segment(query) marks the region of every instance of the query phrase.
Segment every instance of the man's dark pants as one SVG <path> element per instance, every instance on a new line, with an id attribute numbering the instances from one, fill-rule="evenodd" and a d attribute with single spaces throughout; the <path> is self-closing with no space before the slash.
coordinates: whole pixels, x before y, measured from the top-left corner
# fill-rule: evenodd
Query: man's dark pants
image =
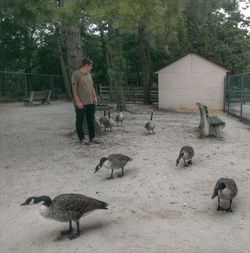
<path id="1" fill-rule="evenodd" d="M 83 109 L 78 109 L 80 108 L 75 107 L 76 115 L 76 130 L 79 140 L 82 141 L 85 137 L 84 131 L 83 130 L 83 126 L 84 116 L 86 116 L 87 124 L 89 135 L 89 139 L 92 140 L 95 136 L 94 122 L 95 106 L 94 104 L 87 104 L 89 105 L 85 105 Z"/>

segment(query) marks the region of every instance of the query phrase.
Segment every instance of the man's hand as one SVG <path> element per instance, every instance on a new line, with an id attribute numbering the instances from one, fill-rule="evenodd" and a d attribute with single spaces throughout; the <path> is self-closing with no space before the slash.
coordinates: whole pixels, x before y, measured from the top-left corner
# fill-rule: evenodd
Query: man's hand
<path id="1" fill-rule="evenodd" d="M 83 109 L 84 108 L 84 104 L 79 101 L 79 102 L 76 103 L 76 105 L 78 108 L 79 109 Z"/>
<path id="2" fill-rule="evenodd" d="M 93 99 L 93 104 L 97 105 L 97 98 L 96 95 Z"/>

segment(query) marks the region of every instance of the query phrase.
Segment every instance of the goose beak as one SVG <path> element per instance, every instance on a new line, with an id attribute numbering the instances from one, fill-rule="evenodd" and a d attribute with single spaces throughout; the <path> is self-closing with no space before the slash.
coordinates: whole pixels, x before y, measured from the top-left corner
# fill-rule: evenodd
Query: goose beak
<path id="1" fill-rule="evenodd" d="M 97 165 L 94 172 L 95 173 L 101 168 L 99 167 L 101 166 Z"/>
<path id="2" fill-rule="evenodd" d="M 20 205 L 22 206 L 29 205 L 25 202 Z"/>

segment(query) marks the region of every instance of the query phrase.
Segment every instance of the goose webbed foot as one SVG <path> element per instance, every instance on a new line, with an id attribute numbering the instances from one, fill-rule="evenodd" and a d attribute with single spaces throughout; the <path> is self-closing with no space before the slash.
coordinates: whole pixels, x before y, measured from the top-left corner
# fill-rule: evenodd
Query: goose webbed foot
<path id="1" fill-rule="evenodd" d="M 110 177 L 106 178 L 109 179 L 113 179 L 113 169 L 112 169 Z"/>
<path id="2" fill-rule="evenodd" d="M 69 229 L 65 231 L 61 231 L 60 233 L 62 236 L 66 236 L 71 234 L 71 232 L 72 234 L 74 230 L 72 226 L 72 221 L 69 221 Z"/>
<path id="3" fill-rule="evenodd" d="M 230 206 L 229 208 L 225 209 L 226 212 L 233 212 Z"/>
<path id="4" fill-rule="evenodd" d="M 64 231 L 60 231 L 60 233 L 62 236 L 66 236 L 71 234 L 75 231 L 74 230 L 72 227 L 71 229 Z"/>
<path id="5" fill-rule="evenodd" d="M 80 231 L 74 231 L 74 229 L 72 233 L 68 235 L 69 240 L 72 240 L 80 236 Z"/>
<path id="6" fill-rule="evenodd" d="M 224 211 L 225 209 L 220 207 L 219 205 L 217 208 L 217 211 Z"/>
<path id="7" fill-rule="evenodd" d="M 124 173 L 124 168 L 122 168 L 122 173 L 117 175 L 119 176 L 117 177 L 123 177 Z"/>

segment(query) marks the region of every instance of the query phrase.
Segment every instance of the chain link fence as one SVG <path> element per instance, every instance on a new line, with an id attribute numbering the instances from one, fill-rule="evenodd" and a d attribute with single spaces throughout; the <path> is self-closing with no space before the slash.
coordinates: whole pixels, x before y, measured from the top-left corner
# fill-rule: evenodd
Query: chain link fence
<path id="1" fill-rule="evenodd" d="M 225 80 L 225 111 L 229 113 L 239 117 L 246 120 L 250 121 L 250 72 L 246 73 L 245 73 L 234 75 L 229 75 Z"/>

